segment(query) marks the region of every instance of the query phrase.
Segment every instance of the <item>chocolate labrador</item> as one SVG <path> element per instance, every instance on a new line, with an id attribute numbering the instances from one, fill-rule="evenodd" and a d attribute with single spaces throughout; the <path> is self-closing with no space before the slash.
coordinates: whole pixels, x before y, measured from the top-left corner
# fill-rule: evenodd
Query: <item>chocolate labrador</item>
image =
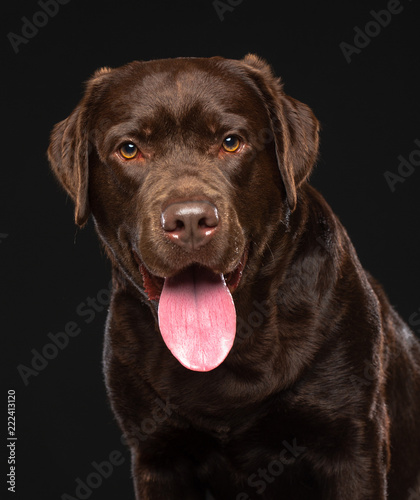
<path id="1" fill-rule="evenodd" d="M 104 369 L 110 402 L 132 453 L 132 469 L 137 500 L 259 499 L 406 500 L 420 499 L 420 344 L 389 303 L 380 285 L 362 268 L 347 233 L 326 202 L 306 181 L 317 158 L 319 124 L 309 107 L 286 95 L 267 64 L 252 54 L 239 61 L 220 58 L 184 58 L 131 63 L 116 69 L 102 68 L 88 81 L 83 99 L 67 119 L 54 126 L 49 153 L 52 169 L 75 203 L 75 222 L 83 227 L 90 214 L 113 268 L 113 292 L 106 328 Z"/>

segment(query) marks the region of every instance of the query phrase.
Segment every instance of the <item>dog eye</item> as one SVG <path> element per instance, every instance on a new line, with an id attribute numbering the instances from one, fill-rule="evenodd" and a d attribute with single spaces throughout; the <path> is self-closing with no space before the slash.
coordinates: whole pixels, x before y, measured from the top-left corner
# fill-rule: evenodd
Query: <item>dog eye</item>
<path id="1" fill-rule="evenodd" d="M 119 150 L 120 155 L 125 159 L 129 160 L 134 158 L 138 155 L 139 151 L 139 149 L 131 142 L 127 142 L 120 147 Z"/>
<path id="2" fill-rule="evenodd" d="M 223 141 L 222 146 L 225 151 L 231 153 L 238 151 L 241 145 L 241 141 L 240 138 L 234 135 L 231 135 L 226 137 Z"/>

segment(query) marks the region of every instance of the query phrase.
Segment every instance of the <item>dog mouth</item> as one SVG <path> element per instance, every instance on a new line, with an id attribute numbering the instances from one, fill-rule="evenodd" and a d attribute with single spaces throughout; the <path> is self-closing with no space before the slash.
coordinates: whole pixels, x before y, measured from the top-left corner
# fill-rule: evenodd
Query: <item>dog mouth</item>
<path id="1" fill-rule="evenodd" d="M 149 271 L 140 258 L 134 248 L 132 251 L 135 260 L 141 273 L 143 281 L 143 287 L 149 301 L 159 301 L 166 278 L 161 277 L 153 274 Z M 241 280 L 244 269 L 247 261 L 248 253 L 247 249 L 245 249 L 237 266 L 231 271 L 222 275 L 225 283 L 231 293 L 233 293 L 237 288 Z M 204 269 L 208 269 L 211 273 L 213 271 L 205 266 L 194 264 L 185 269 L 193 269 L 196 268 L 198 273 Z M 186 271 L 181 269 L 178 274 L 181 274 Z M 220 274 L 215 272 L 213 274 Z"/>
<path id="2" fill-rule="evenodd" d="M 133 253 L 137 264 L 142 275 L 145 293 L 150 301 L 157 301 L 159 328 L 163 339 L 166 345 L 178 361 L 186 368 L 196 371 L 209 371 L 220 365 L 228 355 L 233 345 L 236 331 L 236 313 L 232 295 L 240 283 L 247 259 L 247 251 L 244 252 L 237 266 L 227 274 L 216 273 L 211 269 L 202 265 L 194 264 L 182 269 L 172 277 L 162 278 L 153 274 L 147 269 L 133 248 Z"/>

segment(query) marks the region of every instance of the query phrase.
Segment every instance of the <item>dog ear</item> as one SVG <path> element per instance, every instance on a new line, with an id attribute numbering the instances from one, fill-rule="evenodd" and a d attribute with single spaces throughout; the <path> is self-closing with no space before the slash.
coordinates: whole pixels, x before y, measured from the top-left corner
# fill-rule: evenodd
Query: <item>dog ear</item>
<path id="1" fill-rule="evenodd" d="M 75 222 L 81 227 L 86 223 L 90 212 L 88 196 L 88 177 L 89 137 L 90 133 L 89 122 L 89 110 L 92 99 L 105 75 L 112 71 L 108 67 L 96 71 L 92 77 L 87 83 L 84 96 L 69 117 L 55 125 L 51 134 L 50 143 L 48 150 L 48 158 L 52 169 L 61 184 L 74 201 L 75 205 Z"/>
<path id="2" fill-rule="evenodd" d="M 251 72 L 251 76 L 261 92 L 266 108 L 270 118 L 277 160 L 285 188 L 289 206 L 292 211 L 296 208 L 298 188 L 308 177 L 317 158 L 319 142 L 319 123 L 310 108 L 304 104 L 286 95 L 283 90 L 281 80 L 275 77 L 269 65 L 264 61 L 252 54 L 248 54 L 242 61 Z"/>

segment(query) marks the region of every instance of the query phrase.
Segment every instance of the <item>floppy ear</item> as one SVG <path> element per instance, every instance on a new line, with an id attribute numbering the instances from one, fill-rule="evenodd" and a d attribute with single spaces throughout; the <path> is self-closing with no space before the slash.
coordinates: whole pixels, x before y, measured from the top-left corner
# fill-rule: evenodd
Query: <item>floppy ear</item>
<path id="1" fill-rule="evenodd" d="M 308 106 L 284 94 L 280 78 L 275 78 L 268 64 L 253 54 L 249 54 L 242 60 L 251 72 L 251 76 L 261 92 L 266 108 L 270 118 L 277 160 L 285 188 L 289 206 L 292 211 L 296 208 L 298 188 L 308 177 L 317 158 L 319 141 L 319 123 Z"/>
<path id="2" fill-rule="evenodd" d="M 50 143 L 48 150 L 48 157 L 51 167 L 61 184 L 74 201 L 75 205 L 75 222 L 81 227 L 86 223 L 90 212 L 88 196 L 88 180 L 89 132 L 89 109 L 93 94 L 104 74 L 111 72 L 107 67 L 97 71 L 87 83 L 84 97 L 68 118 L 55 125 L 51 134 Z"/>

